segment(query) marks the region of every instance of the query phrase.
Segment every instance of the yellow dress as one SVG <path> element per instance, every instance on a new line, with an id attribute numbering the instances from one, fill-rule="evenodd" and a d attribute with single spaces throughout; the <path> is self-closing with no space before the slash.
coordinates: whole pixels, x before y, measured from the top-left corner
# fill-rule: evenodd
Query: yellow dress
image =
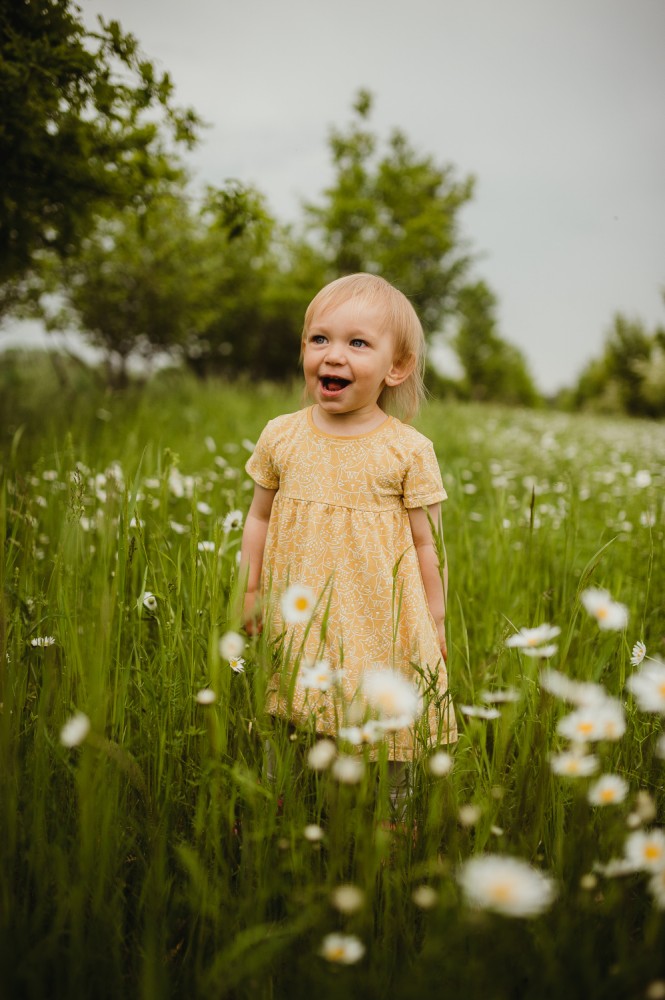
<path id="1" fill-rule="evenodd" d="M 262 589 L 268 603 L 266 621 L 270 636 L 281 645 L 282 663 L 268 683 L 267 711 L 301 725 L 310 725 L 313 715 L 317 732 L 335 736 L 339 726 L 353 721 L 348 714 L 364 670 L 382 667 L 397 669 L 423 690 L 424 684 L 414 662 L 432 678 L 427 711 L 416 724 L 427 746 L 457 739 L 455 718 L 449 698 L 446 668 L 440 653 L 435 625 L 428 608 L 406 508 L 426 507 L 447 498 L 432 443 L 413 428 L 390 416 L 374 431 L 351 437 L 329 435 L 315 426 L 310 407 L 268 422 L 245 468 L 254 481 L 265 488 L 276 490 L 264 553 Z M 284 623 L 280 607 L 280 597 L 289 584 L 306 585 L 321 599 L 310 625 Z M 342 683 L 325 692 L 302 688 L 292 674 L 303 662 L 324 657 L 334 669 L 343 668 Z M 414 753 L 414 730 L 406 728 L 389 735 L 389 759 L 410 760 Z M 415 750 L 424 748 L 419 738 Z"/>

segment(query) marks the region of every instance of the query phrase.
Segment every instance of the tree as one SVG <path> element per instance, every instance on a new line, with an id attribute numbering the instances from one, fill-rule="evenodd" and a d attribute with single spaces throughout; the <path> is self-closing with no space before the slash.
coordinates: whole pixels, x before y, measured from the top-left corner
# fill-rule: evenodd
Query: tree
<path id="1" fill-rule="evenodd" d="M 638 318 L 630 319 L 621 313 L 616 313 L 606 335 L 603 352 L 600 358 L 592 359 L 582 372 L 575 387 L 567 396 L 567 403 L 573 407 L 648 417 L 661 417 L 665 415 L 665 328 L 659 327 L 651 334 Z"/>
<path id="2" fill-rule="evenodd" d="M 310 230 L 321 240 L 323 255 L 329 266 L 329 277 L 360 271 L 377 272 L 398 286 L 413 302 L 428 331 L 436 330 L 447 315 L 453 312 L 471 262 L 466 253 L 459 232 L 458 212 L 471 199 L 474 179 L 456 180 L 452 166 L 436 164 L 431 157 L 417 154 L 401 131 L 395 130 L 389 138 L 386 151 L 380 156 L 377 137 L 367 126 L 373 104 L 371 94 L 361 90 L 354 105 L 355 118 L 347 131 L 333 130 L 329 141 L 335 173 L 334 183 L 324 192 L 322 205 L 305 205 Z"/>
<path id="3" fill-rule="evenodd" d="M 475 400 L 500 402 L 512 405 L 534 406 L 540 401 L 525 360 L 518 348 L 500 338 L 497 332 L 496 309 L 496 297 L 483 281 L 462 288 L 458 297 L 459 324 L 454 344 L 465 373 L 464 385 L 467 397 Z"/>
<path id="4" fill-rule="evenodd" d="M 10 307 L 40 252 L 49 249 L 64 257 L 76 249 L 95 215 L 109 206 L 131 205 L 135 210 L 150 198 L 155 187 L 177 178 L 181 172 L 164 144 L 167 135 L 176 143 L 193 143 L 199 122 L 193 111 L 176 109 L 172 103 L 173 88 L 168 74 L 160 75 L 141 54 L 136 40 L 113 21 L 106 23 L 101 19 L 98 32 L 89 32 L 81 21 L 81 10 L 70 0 L 0 0 L 0 87 L 2 91 L 0 135 L 0 315 Z"/>

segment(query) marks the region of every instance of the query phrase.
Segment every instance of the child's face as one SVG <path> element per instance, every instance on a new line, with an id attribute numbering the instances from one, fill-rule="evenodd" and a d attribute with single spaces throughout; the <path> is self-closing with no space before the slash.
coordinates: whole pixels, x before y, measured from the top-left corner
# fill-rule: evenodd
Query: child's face
<path id="1" fill-rule="evenodd" d="M 307 390 L 312 399 L 330 415 L 367 415 L 376 409 L 379 396 L 386 385 L 395 385 L 404 380 L 399 366 L 394 360 L 394 335 L 383 327 L 381 309 L 351 299 L 314 315 L 303 345 L 303 366 Z"/>

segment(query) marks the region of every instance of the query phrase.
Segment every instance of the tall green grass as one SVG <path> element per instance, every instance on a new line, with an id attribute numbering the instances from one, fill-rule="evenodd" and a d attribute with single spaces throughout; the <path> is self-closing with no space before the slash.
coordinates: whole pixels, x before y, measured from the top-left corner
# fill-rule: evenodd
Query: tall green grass
<path id="1" fill-rule="evenodd" d="M 642 639 L 650 656 L 663 657 L 665 427 L 657 425 L 431 403 L 417 424 L 435 443 L 449 496 L 443 521 L 450 576 L 448 624 L 449 674 L 461 732 L 450 775 L 433 777 L 425 751 L 416 757 L 405 827 L 391 831 L 385 768 L 380 760 L 357 785 L 344 785 L 306 765 L 313 734 L 274 726 L 261 707 L 271 654 L 263 637 L 248 640 L 245 672 L 236 674 L 219 655 L 219 636 L 239 626 L 234 595 L 240 528 L 223 528 L 228 512 L 247 509 L 252 490 L 242 467 L 265 421 L 300 404 L 299 391 L 205 383 L 170 374 L 120 396 L 103 396 L 83 378 L 63 386 L 8 363 L 3 374 L 1 623 L 0 720 L 0 979 L 10 997 L 264 997 L 411 996 L 458 991 L 469 997 L 638 997 L 665 975 L 664 912 L 655 905 L 643 873 L 613 879 L 594 873 L 594 865 L 619 857 L 644 790 L 656 809 L 647 827 L 663 825 L 665 762 L 654 753 L 662 719 L 639 711 L 625 688 L 633 642 Z M 552 666 L 573 678 L 598 682 L 626 703 L 627 734 L 597 747 L 603 768 L 626 776 L 631 792 L 622 804 L 595 808 L 586 799 L 590 779 L 556 777 L 548 758 L 565 744 L 555 727 L 567 708 L 540 687 L 541 662 L 504 645 L 515 629 L 544 622 L 562 628 Z M 484 852 L 514 855 L 553 875 L 559 892 L 553 907 L 536 919 L 512 919 L 466 906 L 456 878 L 461 861 Z M 580 605 L 580 592 L 601 586 L 629 608 L 627 631 L 602 632 Z M 337 930 L 356 935 L 367 950 L 358 964 L 328 963 L 319 953 L 325 934 Z M 510 687 L 520 694 L 491 721 L 463 715 L 459 706 L 479 704 L 484 690 Z M 77 710 L 90 717 L 90 735 L 76 748 L 61 745 L 60 729 Z M 342 913 L 331 904 L 333 889 L 348 882 L 362 889 L 364 904 L 354 913 Z M 432 908 L 418 906 L 411 893 L 424 884 L 436 891 Z M 266 740 L 272 742 L 277 762 L 274 784 L 266 773 Z M 196 702 L 203 687 L 218 695 L 212 706 Z M 322 840 L 304 836 L 311 825 L 321 827 Z M 147 591 L 157 598 L 153 611 L 142 602 Z M 31 645 L 50 635 L 53 645 Z"/>

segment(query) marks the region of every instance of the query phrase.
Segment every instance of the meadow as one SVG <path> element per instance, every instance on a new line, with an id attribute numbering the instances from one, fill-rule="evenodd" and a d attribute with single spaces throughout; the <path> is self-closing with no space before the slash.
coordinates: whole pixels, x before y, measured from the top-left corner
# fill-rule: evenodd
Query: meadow
<path id="1" fill-rule="evenodd" d="M 462 996 L 475 999 L 665 997 L 665 677 L 665 424 L 464 405 L 432 400 L 415 424 L 434 441 L 448 497 L 442 525 L 449 568 L 448 665 L 460 736 L 455 747 L 418 747 L 404 822 L 391 824 L 383 748 L 371 765 L 369 747 L 333 746 L 336 761 L 358 758 L 359 772 L 315 757 L 313 733 L 275 729 L 262 707 L 271 652 L 264 637 L 246 637 L 240 663 L 229 654 L 229 634 L 237 633 L 237 554 L 252 487 L 243 467 L 266 420 L 301 405 L 299 389 L 196 381 L 166 372 L 147 385 L 110 396 L 73 369 L 62 383 L 40 362 L 4 356 L 0 376 L 3 558 L 0 562 L 0 979 L 5 997 L 290 998 Z M 272 741 L 276 763 L 273 782 L 266 773 L 265 740 Z"/>

